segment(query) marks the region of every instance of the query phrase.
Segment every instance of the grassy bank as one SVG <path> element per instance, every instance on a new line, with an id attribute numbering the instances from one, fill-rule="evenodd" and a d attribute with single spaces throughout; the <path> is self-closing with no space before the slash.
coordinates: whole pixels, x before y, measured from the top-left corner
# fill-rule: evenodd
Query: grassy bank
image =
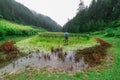
<path id="1" fill-rule="evenodd" d="M 39 32 L 42 32 L 47 31 L 41 28 L 35 28 L 34 26 L 30 26 L 22 25 L 11 22 L 1 19 L 0 20 L 0 45 L 5 42 L 9 41 L 13 41 L 17 43 L 18 42 L 22 40 L 23 40 L 27 39 L 31 37 Z M 0 53 L 0 59 L 2 59 L 0 62 L 0 68 L 10 63 L 8 59 L 7 61 L 7 55 L 5 53 L 1 52 Z"/>
<path id="2" fill-rule="evenodd" d="M 16 36 L 14 35 L 19 36 L 28 36 L 36 34 L 38 32 L 43 31 L 41 32 L 46 31 L 44 29 L 40 28 L 39 29 L 32 27 L 34 26 L 30 26 L 22 25 L 18 24 L 4 20 L 0 20 L 0 37 L 1 41 L 5 36 Z"/>

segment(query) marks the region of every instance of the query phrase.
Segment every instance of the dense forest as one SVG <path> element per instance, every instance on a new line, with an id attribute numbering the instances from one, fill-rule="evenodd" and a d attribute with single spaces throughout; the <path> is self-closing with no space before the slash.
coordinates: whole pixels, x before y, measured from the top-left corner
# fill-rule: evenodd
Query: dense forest
<path id="1" fill-rule="evenodd" d="M 40 14 L 37 13 L 33 11 L 28 9 L 28 8 L 23 5 L 19 3 L 14 0 L 0 0 L 0 18 L 3 18 L 17 23 L 22 24 L 32 25 L 36 26 L 41 27 L 49 31 L 61 31 L 62 28 L 60 28 L 62 27 L 50 18 L 47 16 Z"/>
<path id="2" fill-rule="evenodd" d="M 87 7 L 85 6 L 83 1 L 81 0 L 80 1 L 79 8 L 76 16 L 72 19 L 68 21 L 69 22 L 65 24 L 63 28 L 63 32 L 64 31 L 79 33 L 88 32 L 101 30 L 105 29 L 108 25 L 110 25 L 111 22 L 120 19 L 120 0 L 92 0 L 92 1 L 89 7 Z"/>

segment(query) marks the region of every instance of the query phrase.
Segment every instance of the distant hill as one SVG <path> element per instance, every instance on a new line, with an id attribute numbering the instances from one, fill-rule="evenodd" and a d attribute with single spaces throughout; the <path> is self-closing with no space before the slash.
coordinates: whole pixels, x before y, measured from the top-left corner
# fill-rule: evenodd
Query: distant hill
<path id="1" fill-rule="evenodd" d="M 62 27 L 50 18 L 47 16 L 41 14 L 35 13 L 37 12 L 32 11 L 23 5 L 19 3 L 14 0 L 0 0 L 0 16 L 3 16 L 3 18 L 8 20 L 13 21 L 20 24 L 25 24 L 32 25 L 36 26 L 41 27 L 49 31 L 61 31 Z"/>

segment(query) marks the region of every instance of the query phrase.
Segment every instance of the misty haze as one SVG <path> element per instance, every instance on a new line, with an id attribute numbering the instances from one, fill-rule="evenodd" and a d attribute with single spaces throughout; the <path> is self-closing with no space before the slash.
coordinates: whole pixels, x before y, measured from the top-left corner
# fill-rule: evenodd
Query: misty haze
<path id="1" fill-rule="evenodd" d="M 120 38 L 120 0 L 0 0 L 0 80 L 119 80 L 120 78 L 120 61 L 119 63 L 120 57 Z"/>

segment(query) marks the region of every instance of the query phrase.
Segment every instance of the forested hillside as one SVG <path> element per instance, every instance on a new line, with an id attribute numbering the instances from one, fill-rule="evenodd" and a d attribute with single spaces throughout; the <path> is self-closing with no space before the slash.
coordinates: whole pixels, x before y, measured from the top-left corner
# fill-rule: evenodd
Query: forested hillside
<path id="1" fill-rule="evenodd" d="M 85 32 L 90 32 L 100 30 L 102 30 L 108 26 L 110 22 L 111 23 L 112 21 L 119 20 L 120 18 L 120 0 L 92 0 L 92 1 L 89 7 L 87 7 L 85 6 L 83 1 L 81 0 L 80 1 L 78 12 L 76 16 L 72 19 L 68 21 L 69 22 L 65 24 L 63 30 L 63 31 L 74 32 L 80 33 Z"/>
<path id="2" fill-rule="evenodd" d="M 28 8 L 23 5 L 19 3 L 14 0 L 0 0 L 0 18 L 2 18 L 15 22 L 22 24 L 32 25 L 36 26 L 41 27 L 49 31 L 61 31 L 62 28 L 60 28 L 62 27 L 50 18 L 47 16 L 41 14 L 37 14 L 37 13 L 28 9 Z"/>

